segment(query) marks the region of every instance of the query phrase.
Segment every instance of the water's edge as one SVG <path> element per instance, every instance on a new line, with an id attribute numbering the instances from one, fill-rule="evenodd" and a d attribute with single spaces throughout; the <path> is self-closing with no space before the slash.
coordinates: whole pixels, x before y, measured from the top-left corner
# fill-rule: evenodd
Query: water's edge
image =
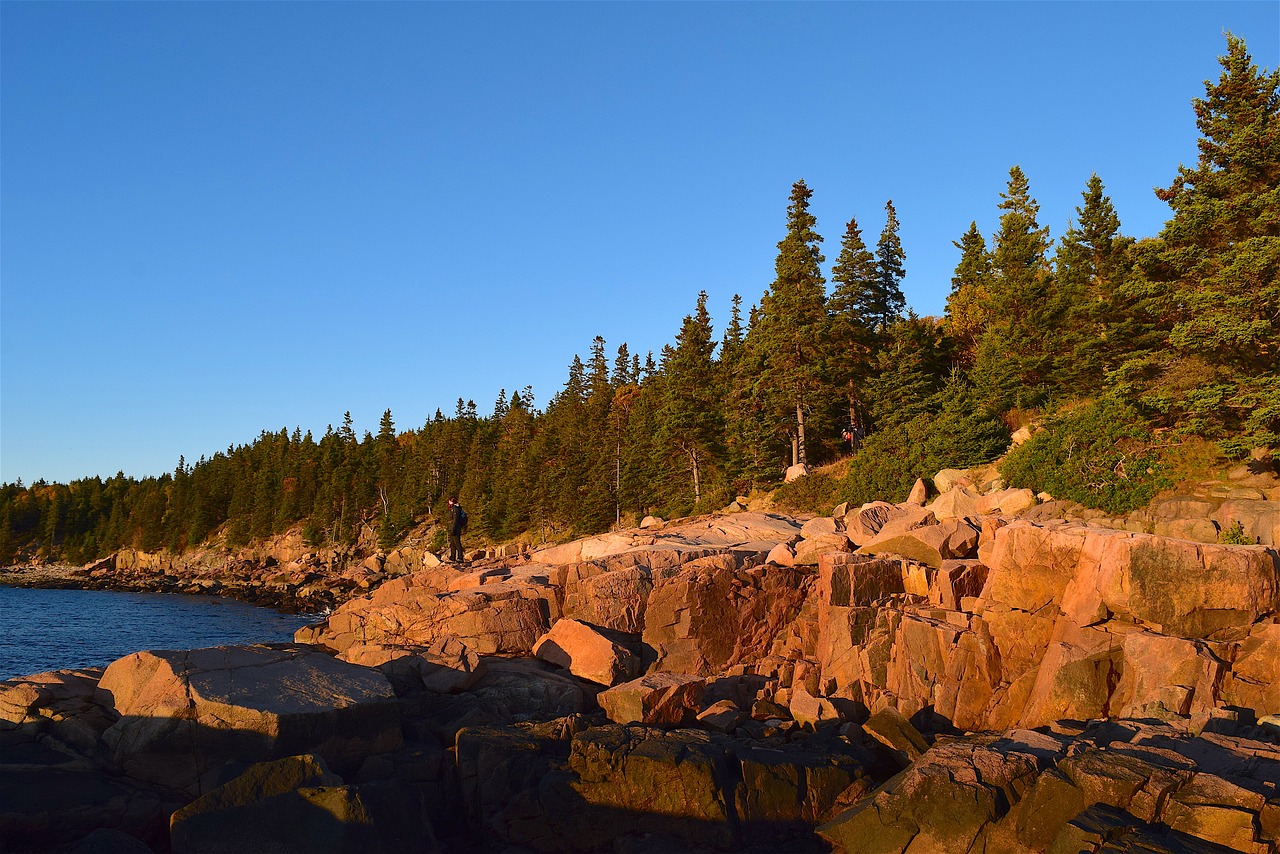
<path id="1" fill-rule="evenodd" d="M 221 596 L 83 589 L 73 585 L 56 585 L 57 579 L 42 579 L 39 584 L 15 585 L 8 574 L 0 575 L 0 673 L 0 681 L 52 670 L 105 666 L 122 657 L 144 649 L 191 649 L 232 644 L 290 642 L 296 629 L 321 618 L 318 614 L 287 613 Z"/>

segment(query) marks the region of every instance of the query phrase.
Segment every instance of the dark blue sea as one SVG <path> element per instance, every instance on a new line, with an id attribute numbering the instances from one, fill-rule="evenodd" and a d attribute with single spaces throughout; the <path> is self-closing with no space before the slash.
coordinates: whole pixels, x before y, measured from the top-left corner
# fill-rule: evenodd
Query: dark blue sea
<path id="1" fill-rule="evenodd" d="M 0 586 L 0 680 L 56 669 L 106 665 L 119 658 L 143 649 L 190 649 L 230 644 L 291 641 L 295 630 L 321 618 L 316 615 L 286 614 L 228 599 L 202 596 L 53 589 L 30 589 Z"/>

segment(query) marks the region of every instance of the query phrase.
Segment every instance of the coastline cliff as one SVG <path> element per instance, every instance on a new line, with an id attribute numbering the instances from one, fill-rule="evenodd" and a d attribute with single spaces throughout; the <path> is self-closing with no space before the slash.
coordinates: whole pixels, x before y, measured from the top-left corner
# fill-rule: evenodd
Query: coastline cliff
<path id="1" fill-rule="evenodd" d="M 136 653 L 99 670 L 40 674 L 0 686 L 5 800 L 0 830 L 9 850 L 85 850 L 90 837 L 141 850 L 735 851 L 1108 850 L 1274 851 L 1280 831 L 1280 560 L 1275 547 L 1214 544 L 1000 511 L 1020 497 L 958 484 L 930 502 L 874 503 L 807 520 L 776 513 L 740 512 L 646 526 L 463 565 L 409 565 L 298 634 L 295 644 Z"/>

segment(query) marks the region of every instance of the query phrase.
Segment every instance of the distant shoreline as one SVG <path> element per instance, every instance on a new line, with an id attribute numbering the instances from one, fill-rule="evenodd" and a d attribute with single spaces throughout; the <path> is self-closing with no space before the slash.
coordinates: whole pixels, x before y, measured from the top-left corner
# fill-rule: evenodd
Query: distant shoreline
<path id="1" fill-rule="evenodd" d="M 156 583 L 118 583 L 116 579 L 91 577 L 90 568 L 57 564 L 28 564 L 0 568 L 0 586 L 30 589 L 70 589 L 128 593 L 177 594 L 231 599 L 246 604 L 288 614 L 318 613 L 330 604 L 312 602 L 295 597 L 263 595 L 262 591 L 233 587 L 205 588 L 162 576 Z"/>
<path id="2" fill-rule="evenodd" d="M 0 567 L 0 585 L 19 587 L 27 587 L 88 588 L 86 574 L 83 567 L 58 564 L 26 564 L 13 566 Z"/>

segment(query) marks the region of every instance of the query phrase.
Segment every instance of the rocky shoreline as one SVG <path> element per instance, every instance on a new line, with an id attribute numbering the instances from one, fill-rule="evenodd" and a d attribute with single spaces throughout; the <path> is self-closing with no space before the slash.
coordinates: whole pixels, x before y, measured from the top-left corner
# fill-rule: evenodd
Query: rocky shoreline
<path id="1" fill-rule="evenodd" d="M 43 674 L 0 683 L 0 837 L 12 851 L 853 851 L 1276 851 L 1280 835 L 1280 556 L 1274 547 L 1212 544 L 1035 516 L 1024 494 L 957 483 L 932 501 L 878 502 L 813 520 L 751 511 L 622 531 L 533 552 L 486 556 L 466 566 L 442 565 L 413 546 L 343 566 L 349 595 L 325 621 L 299 631 L 294 644 L 134 654 L 101 669 Z M 166 576 L 172 567 L 121 554 L 88 572 L 95 583 Z M 293 591 L 319 556 L 302 552 L 256 573 L 254 588 L 272 589 L 272 570 L 291 573 Z M 210 572 L 229 578 L 224 554 Z"/>

